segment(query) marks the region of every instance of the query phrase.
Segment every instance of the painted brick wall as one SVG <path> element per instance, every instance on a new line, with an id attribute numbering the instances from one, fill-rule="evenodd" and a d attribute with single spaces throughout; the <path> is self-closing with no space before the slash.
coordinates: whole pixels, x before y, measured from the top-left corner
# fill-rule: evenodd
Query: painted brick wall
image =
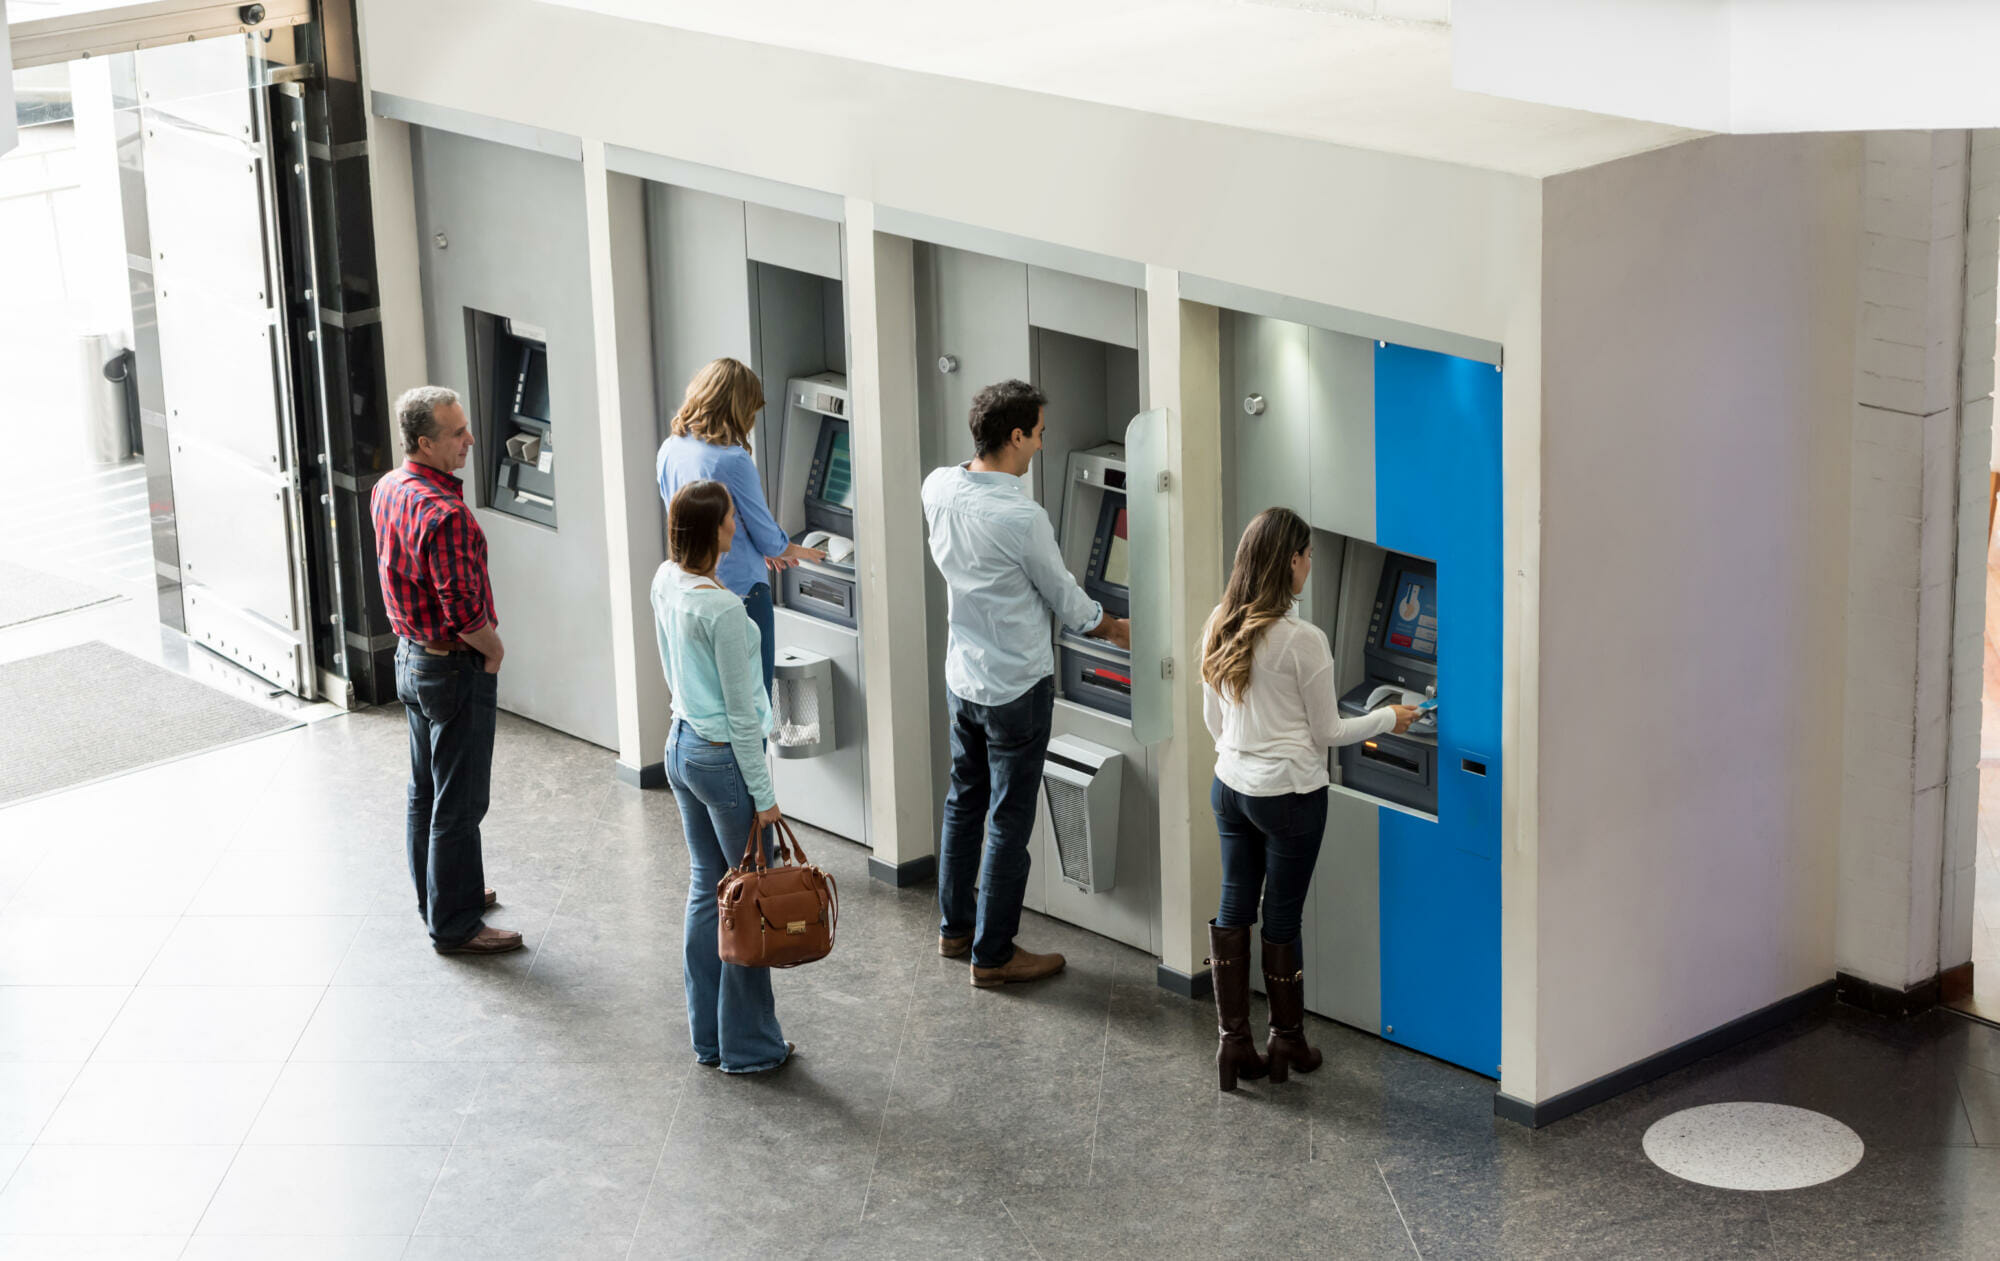
<path id="1" fill-rule="evenodd" d="M 1948 131 L 1873 133 L 1865 140 L 1864 231 L 1854 404 L 1842 828 L 1836 955 L 1841 971 L 1899 989 L 1931 978 L 1962 936 L 1969 953 L 1971 848 L 1976 822 L 1986 453 L 1991 420 L 1992 337 L 1985 334 L 1982 371 L 1968 331 L 1993 324 L 1993 214 L 1979 209 L 1994 198 L 1990 136 Z M 1945 931 L 1962 917 L 1963 934 Z"/>

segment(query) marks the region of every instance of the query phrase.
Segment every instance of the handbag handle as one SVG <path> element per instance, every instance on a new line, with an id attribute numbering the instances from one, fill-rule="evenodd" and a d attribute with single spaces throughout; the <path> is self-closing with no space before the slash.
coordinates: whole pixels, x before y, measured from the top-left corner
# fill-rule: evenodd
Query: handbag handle
<path id="1" fill-rule="evenodd" d="M 807 860 L 802 846 L 786 820 L 781 817 L 772 827 L 776 845 L 776 855 L 790 862 L 805 864 Z M 739 866 L 746 869 L 766 870 L 766 865 L 759 850 L 760 829 L 753 817 L 748 839 Z"/>

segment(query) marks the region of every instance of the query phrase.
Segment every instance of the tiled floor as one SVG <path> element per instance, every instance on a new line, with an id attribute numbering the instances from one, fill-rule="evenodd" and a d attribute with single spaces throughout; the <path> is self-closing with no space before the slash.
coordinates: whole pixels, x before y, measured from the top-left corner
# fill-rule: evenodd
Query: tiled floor
<path id="1" fill-rule="evenodd" d="M 1493 1119 L 1490 1083 L 1370 1037 L 1315 1021 L 1328 1061 L 1320 1073 L 1221 1097 L 1213 1088 L 1211 1012 L 1157 990 L 1148 957 L 1031 915 L 1025 941 L 1070 954 L 1065 976 L 1022 991 L 978 991 L 934 952 L 931 893 L 870 883 L 860 848 L 808 834 L 813 856 L 839 875 L 845 914 L 835 956 L 777 977 L 780 1013 L 802 1053 L 778 1074 L 734 1079 L 693 1065 L 678 990 L 686 864 L 670 797 L 615 784 L 611 754 L 503 717 L 487 846 L 490 877 L 506 903 L 492 921 L 523 930 L 533 949 L 487 961 L 433 955 L 412 910 L 399 848 L 405 728 L 395 708 L 329 719 L 244 745 L 0 811 L 0 1254 L 12 1258 L 434 1258 L 1332 1256 L 1994 1256 L 2000 1239 L 2000 1031 L 1942 1013 L 1903 1026 L 1836 1009 L 1539 1133 Z M 1838 1116 L 1868 1144 L 1858 1169 L 1819 1189 L 1759 1195 L 1684 1184 L 1648 1164 L 1639 1145 L 1648 1124 L 1679 1107 L 1739 1098 L 1792 1103 Z"/>

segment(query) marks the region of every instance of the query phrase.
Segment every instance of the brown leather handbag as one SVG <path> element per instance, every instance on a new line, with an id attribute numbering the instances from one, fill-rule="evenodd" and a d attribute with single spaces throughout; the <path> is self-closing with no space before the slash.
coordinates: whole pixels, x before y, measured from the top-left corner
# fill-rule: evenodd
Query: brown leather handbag
<path id="1" fill-rule="evenodd" d="M 748 967 L 787 968 L 824 958 L 833 948 L 838 916 L 838 896 L 834 876 L 809 863 L 788 823 L 781 819 L 773 828 L 777 857 L 784 865 L 765 865 L 758 842 L 760 832 L 754 822 L 742 859 L 718 884 L 718 951 L 722 961 Z"/>

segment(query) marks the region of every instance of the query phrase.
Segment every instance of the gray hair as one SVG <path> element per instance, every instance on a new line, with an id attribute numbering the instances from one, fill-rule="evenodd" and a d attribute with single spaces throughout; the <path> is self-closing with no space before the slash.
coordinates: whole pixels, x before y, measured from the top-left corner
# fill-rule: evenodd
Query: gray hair
<path id="1" fill-rule="evenodd" d="M 436 438 L 438 431 L 437 413 L 441 408 L 460 404 L 460 396 L 453 390 L 442 386 L 426 385 L 408 389 L 396 398 L 393 409 L 401 434 L 406 454 L 417 454 L 419 439 L 426 437 Z"/>

